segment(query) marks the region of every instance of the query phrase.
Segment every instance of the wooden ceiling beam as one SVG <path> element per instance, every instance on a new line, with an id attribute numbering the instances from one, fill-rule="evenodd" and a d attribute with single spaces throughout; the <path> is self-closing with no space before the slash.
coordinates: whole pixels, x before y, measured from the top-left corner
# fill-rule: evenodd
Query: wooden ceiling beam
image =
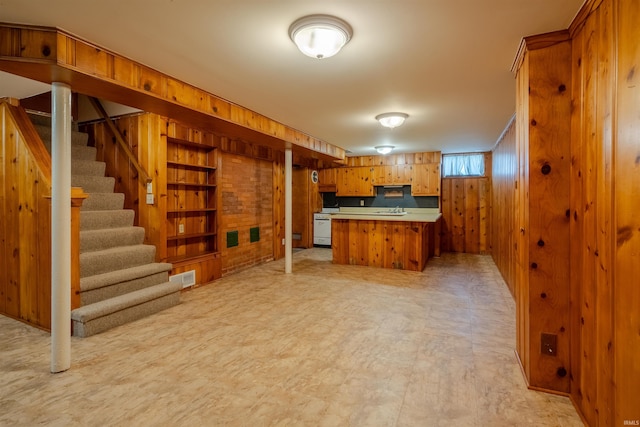
<path id="1" fill-rule="evenodd" d="M 276 150 L 290 148 L 300 156 L 326 161 L 344 161 L 346 150 L 318 139 L 160 72 L 55 28 L 0 23 L 0 70 L 44 83 L 61 82 L 69 84 L 73 91 L 162 115 L 232 138 L 238 138 L 264 145 Z"/>

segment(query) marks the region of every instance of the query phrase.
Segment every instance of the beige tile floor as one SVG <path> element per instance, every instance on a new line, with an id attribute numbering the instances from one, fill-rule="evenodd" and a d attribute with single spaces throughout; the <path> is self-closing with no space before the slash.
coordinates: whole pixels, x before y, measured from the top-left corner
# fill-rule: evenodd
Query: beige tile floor
<path id="1" fill-rule="evenodd" d="M 314 248 L 294 254 L 293 274 L 285 276 L 283 260 L 250 269 L 184 293 L 180 305 L 150 317 L 86 339 L 72 339 L 72 370 L 58 374 L 49 374 L 49 335 L 0 315 L 0 425 L 95 426 L 264 426 L 581 426 L 581 422 L 567 398 L 527 390 L 514 355 L 515 328 L 514 302 L 490 257 L 450 253 L 430 261 L 423 273 L 331 264 L 331 250 Z"/>

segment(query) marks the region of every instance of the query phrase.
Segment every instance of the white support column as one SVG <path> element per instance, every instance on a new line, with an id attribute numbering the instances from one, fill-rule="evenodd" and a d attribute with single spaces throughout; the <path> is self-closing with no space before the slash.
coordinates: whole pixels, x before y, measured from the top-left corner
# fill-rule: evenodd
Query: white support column
<path id="1" fill-rule="evenodd" d="M 52 195 L 51 228 L 52 261 L 51 306 L 51 372 L 55 373 L 64 371 L 70 368 L 71 326 L 70 311 L 71 307 L 71 192 L 71 91 L 69 85 L 61 83 L 52 83 Z"/>
<path id="2" fill-rule="evenodd" d="M 285 151 L 285 273 L 290 274 L 292 271 L 292 162 L 292 152 L 291 148 L 286 148 Z"/>

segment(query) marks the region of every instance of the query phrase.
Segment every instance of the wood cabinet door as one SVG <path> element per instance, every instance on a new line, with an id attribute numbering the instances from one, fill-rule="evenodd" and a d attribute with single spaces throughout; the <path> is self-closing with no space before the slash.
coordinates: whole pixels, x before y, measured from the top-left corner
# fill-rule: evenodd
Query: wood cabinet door
<path id="1" fill-rule="evenodd" d="M 371 167 L 349 167 L 347 168 L 339 168 L 337 171 L 337 189 L 336 196 L 343 197 L 367 196 L 368 197 L 373 196 L 373 171 Z"/>
<path id="2" fill-rule="evenodd" d="M 320 169 L 318 172 L 318 180 L 319 184 L 326 185 L 336 185 L 337 181 L 337 168 L 329 168 L 327 169 Z"/>
<path id="3" fill-rule="evenodd" d="M 387 166 L 373 166 L 372 169 L 372 181 L 373 185 L 379 186 L 388 184 L 387 183 L 386 170 Z"/>
<path id="4" fill-rule="evenodd" d="M 372 167 L 356 167 L 354 175 L 355 177 L 355 187 L 353 196 L 373 196 L 374 188 L 373 189 L 372 174 L 373 172 Z"/>
<path id="5" fill-rule="evenodd" d="M 392 181 L 391 183 L 397 185 L 403 184 L 404 185 L 410 185 L 412 182 L 413 165 L 406 164 L 404 165 L 398 165 L 392 166 L 393 170 Z"/>
<path id="6" fill-rule="evenodd" d="M 440 164 L 436 163 L 413 165 L 412 172 L 412 190 L 411 192 L 413 196 L 440 196 Z"/>

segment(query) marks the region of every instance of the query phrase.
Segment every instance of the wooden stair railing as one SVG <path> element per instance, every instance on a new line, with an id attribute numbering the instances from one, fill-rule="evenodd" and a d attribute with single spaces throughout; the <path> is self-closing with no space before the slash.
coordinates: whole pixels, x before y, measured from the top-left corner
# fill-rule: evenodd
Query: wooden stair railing
<path id="1" fill-rule="evenodd" d="M 152 182 L 152 178 L 140 164 L 135 156 L 129 147 L 122 134 L 115 124 L 111 119 L 101 103 L 100 100 L 94 97 L 88 97 L 92 105 L 101 118 L 104 119 L 106 124 L 114 135 L 118 144 L 123 151 L 128 160 L 129 160 L 136 170 L 138 174 L 138 179 L 145 187 L 147 184 Z"/>

